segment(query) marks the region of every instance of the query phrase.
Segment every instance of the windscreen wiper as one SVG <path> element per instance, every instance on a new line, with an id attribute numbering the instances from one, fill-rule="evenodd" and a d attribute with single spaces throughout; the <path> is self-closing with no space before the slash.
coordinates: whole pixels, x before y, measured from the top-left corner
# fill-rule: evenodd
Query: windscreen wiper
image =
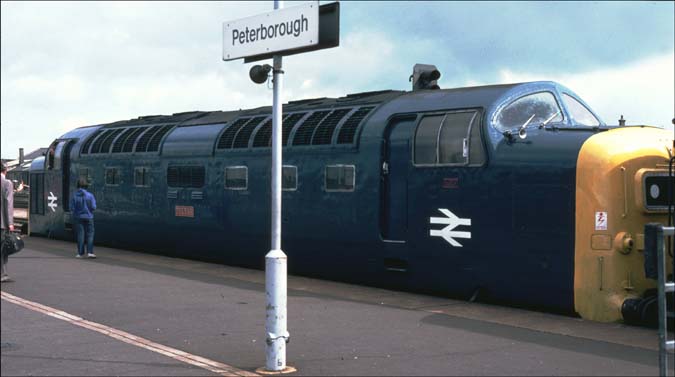
<path id="1" fill-rule="evenodd" d="M 543 122 L 540 124 L 539 129 L 543 128 L 558 115 L 562 112 L 559 109 L 558 111 Z"/>

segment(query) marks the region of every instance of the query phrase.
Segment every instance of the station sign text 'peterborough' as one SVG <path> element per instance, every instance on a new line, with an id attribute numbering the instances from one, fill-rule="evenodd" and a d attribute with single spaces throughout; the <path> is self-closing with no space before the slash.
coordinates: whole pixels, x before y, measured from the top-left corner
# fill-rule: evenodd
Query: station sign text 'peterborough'
<path id="1" fill-rule="evenodd" d="M 319 7 L 318 2 L 310 4 L 283 9 L 239 20 L 226 22 L 223 25 L 223 60 L 232 60 L 244 57 L 302 48 L 318 44 L 319 34 L 319 16 L 318 11 Z"/>

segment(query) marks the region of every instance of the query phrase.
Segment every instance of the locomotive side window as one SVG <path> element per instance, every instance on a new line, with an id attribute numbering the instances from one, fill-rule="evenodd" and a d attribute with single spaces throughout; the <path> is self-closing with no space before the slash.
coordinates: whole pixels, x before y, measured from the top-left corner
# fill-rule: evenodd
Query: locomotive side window
<path id="1" fill-rule="evenodd" d="M 437 147 L 438 135 L 442 122 L 445 117 L 444 115 L 440 115 L 436 116 L 427 116 L 422 119 L 417 129 L 415 137 L 415 164 L 433 164 L 437 163 Z"/>
<path id="2" fill-rule="evenodd" d="M 582 104 L 572 97 L 565 93 L 563 93 L 563 100 L 567 108 L 570 112 L 571 117 L 578 123 L 582 125 L 594 127 L 600 125 L 600 121 Z"/>
<path id="3" fill-rule="evenodd" d="M 232 166 L 230 167 L 226 167 L 225 172 L 225 188 L 232 190 L 246 190 L 248 182 L 248 168 L 245 166 Z"/>
<path id="4" fill-rule="evenodd" d="M 509 130 L 516 129 L 524 125 L 538 125 L 543 123 L 560 122 L 563 118 L 561 109 L 552 93 L 548 92 L 540 92 L 522 97 L 516 100 L 505 107 L 498 113 L 494 119 L 494 123 L 497 129 L 503 132 Z"/>
<path id="5" fill-rule="evenodd" d="M 108 187 L 109 186 L 119 185 L 120 181 L 120 177 L 119 170 L 118 168 L 106 168 L 105 171 L 105 183 Z"/>
<path id="6" fill-rule="evenodd" d="M 327 192 L 334 191 L 354 191 L 355 187 L 355 165 L 329 165 L 325 167 L 325 188 Z"/>
<path id="7" fill-rule="evenodd" d="M 414 150 L 414 164 L 419 165 L 465 165 L 469 163 L 473 165 L 481 165 L 484 161 L 484 154 L 481 140 L 479 115 L 478 111 L 461 111 L 438 115 L 425 116 L 419 123 L 415 133 Z"/>
<path id="8" fill-rule="evenodd" d="M 167 169 L 167 186 L 177 188 L 200 188 L 204 186 L 205 182 L 205 168 L 202 166 L 169 166 Z"/>
<path id="9" fill-rule="evenodd" d="M 443 123 L 439 137 L 439 164 L 464 164 L 468 158 L 468 149 L 469 149 L 467 136 L 470 125 L 476 115 L 476 112 L 462 112 L 458 113 L 452 113 L 447 115 Z"/>
<path id="10" fill-rule="evenodd" d="M 136 167 L 134 170 L 134 186 L 139 187 L 148 187 L 150 186 L 149 173 L 149 168 L 145 167 Z"/>
<path id="11" fill-rule="evenodd" d="M 282 169 L 282 190 L 287 191 L 293 191 L 297 190 L 297 166 L 292 166 L 284 165 Z"/>
<path id="12" fill-rule="evenodd" d="M 482 132 L 480 122 L 480 115 L 481 114 L 477 113 L 471 124 L 470 129 L 469 152 L 469 164 L 473 166 L 479 166 L 484 164 L 486 159 L 485 157 L 485 153 L 482 142 Z"/>
<path id="13" fill-rule="evenodd" d="M 92 182 L 92 178 L 91 173 L 89 168 L 80 168 L 78 171 L 78 179 L 86 179 L 86 181 L 90 186 Z"/>

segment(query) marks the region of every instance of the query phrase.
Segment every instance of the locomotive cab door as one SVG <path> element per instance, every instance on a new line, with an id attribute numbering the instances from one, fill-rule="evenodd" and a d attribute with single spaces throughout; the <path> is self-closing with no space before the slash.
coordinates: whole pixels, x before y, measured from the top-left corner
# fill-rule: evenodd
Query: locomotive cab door
<path id="1" fill-rule="evenodd" d="M 477 266 L 485 265 L 486 255 L 482 253 L 485 237 L 476 237 L 477 229 L 486 229 L 485 222 L 497 217 L 486 194 L 493 186 L 496 190 L 500 186 L 489 181 L 486 172 L 486 158 L 482 141 L 481 122 L 482 112 L 478 109 L 453 109 L 422 114 L 410 139 L 413 144 L 412 161 L 413 167 L 409 175 L 409 221 L 411 225 L 408 233 L 410 248 L 414 253 L 416 270 L 426 271 L 418 279 L 428 286 L 451 287 L 454 292 L 473 292 L 479 283 Z"/>
<path id="2" fill-rule="evenodd" d="M 408 176 L 411 165 L 411 148 L 410 141 L 416 121 L 416 116 L 411 116 L 395 118 L 391 120 L 385 132 L 382 146 L 380 213 L 380 233 L 384 246 L 384 265 L 386 270 L 403 272 L 407 270 L 408 260 L 406 243 L 408 230 Z"/>
<path id="3" fill-rule="evenodd" d="M 48 235 L 54 235 L 58 237 L 63 237 L 66 231 L 70 231 L 72 227 L 71 225 L 69 212 L 70 182 L 71 178 L 70 169 L 71 165 L 70 160 L 70 155 L 74 140 L 57 140 L 49 147 L 45 160 L 44 187 L 44 196 L 41 200 L 46 200 L 44 211 L 44 215 L 48 225 L 46 231 Z"/>

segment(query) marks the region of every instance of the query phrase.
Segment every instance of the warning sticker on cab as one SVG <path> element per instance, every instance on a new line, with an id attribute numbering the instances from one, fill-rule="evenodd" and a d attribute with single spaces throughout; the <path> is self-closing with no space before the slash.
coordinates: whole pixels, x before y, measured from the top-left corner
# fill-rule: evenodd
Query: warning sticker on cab
<path id="1" fill-rule="evenodd" d="M 595 215 L 595 230 L 607 230 L 607 212 L 596 212 Z"/>

